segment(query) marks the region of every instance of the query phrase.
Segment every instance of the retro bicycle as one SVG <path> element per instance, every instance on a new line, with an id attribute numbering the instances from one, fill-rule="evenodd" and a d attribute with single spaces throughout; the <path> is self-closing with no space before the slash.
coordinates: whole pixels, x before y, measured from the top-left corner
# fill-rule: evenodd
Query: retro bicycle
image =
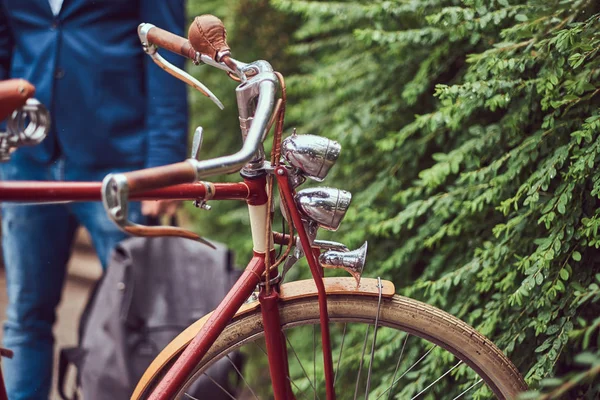
<path id="1" fill-rule="evenodd" d="M 367 244 L 353 251 L 340 243 L 317 239 L 318 229 L 337 230 L 351 202 L 351 193 L 330 187 L 299 188 L 308 180 L 322 182 L 341 154 L 339 143 L 320 136 L 294 134 L 283 139 L 286 94 L 284 78 L 264 60 L 246 63 L 234 59 L 226 42 L 226 30 L 218 18 L 205 14 L 193 20 L 188 40 L 143 22 L 137 30 L 145 52 L 167 72 L 193 86 L 222 108 L 221 103 L 203 84 L 166 61 L 157 51 L 161 48 L 224 71 L 231 78 L 240 82 L 235 90 L 244 145 L 236 154 L 205 160 L 197 160 L 202 143 L 202 128 L 196 129 L 191 158 L 177 164 L 107 176 L 103 182 L 0 182 L 0 200 L 25 202 L 102 201 L 110 218 L 126 233 L 144 236 L 179 236 L 211 244 L 192 232 L 176 227 L 150 227 L 134 224 L 127 220 L 128 201 L 155 199 L 189 199 L 205 209 L 207 201 L 242 200 L 248 205 L 254 255 L 238 281 L 216 309 L 186 329 L 163 350 L 146 371 L 132 395 L 131 399 L 155 399 L 189 398 L 185 390 L 203 375 L 210 379 L 209 367 L 218 362 L 232 362 L 228 354 L 239 350 L 248 356 L 244 369 L 235 368 L 239 381 L 239 393 L 227 393 L 230 398 L 318 399 L 368 398 L 372 399 L 413 398 L 449 399 L 494 397 L 512 400 L 527 387 L 517 369 L 494 344 L 462 321 L 434 307 L 395 294 L 394 286 L 389 280 L 361 278 L 366 259 Z M 313 278 L 282 284 L 283 277 L 302 258 L 306 258 Z M 272 231 L 276 188 L 280 195 L 279 209 L 287 223 L 287 232 Z M 213 183 L 201 180 L 213 175 L 239 172 L 243 181 L 236 183 Z M 324 277 L 324 268 L 345 269 L 351 278 Z M 268 160 L 262 144 L 273 129 L 271 154 Z M 274 249 L 277 244 L 286 249 L 279 257 Z M 438 357 L 436 363 L 421 363 L 430 357 Z"/>

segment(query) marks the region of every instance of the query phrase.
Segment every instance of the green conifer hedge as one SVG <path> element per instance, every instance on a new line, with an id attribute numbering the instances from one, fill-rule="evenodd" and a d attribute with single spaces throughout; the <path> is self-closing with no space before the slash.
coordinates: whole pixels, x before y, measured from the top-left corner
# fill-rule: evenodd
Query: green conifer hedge
<path id="1" fill-rule="evenodd" d="M 350 190 L 354 195 L 353 205 L 335 238 L 354 248 L 369 240 L 369 257 L 365 275 L 394 280 L 399 292 L 447 310 L 477 328 L 509 355 L 532 386 L 547 394 L 529 393 L 530 397 L 594 398 L 600 391 L 600 252 L 600 57 L 600 3 L 595 0 L 437 0 L 313 1 L 271 0 L 280 17 L 265 9 L 265 1 L 237 1 L 232 23 L 252 14 L 254 24 L 244 24 L 244 42 L 258 54 L 271 43 L 265 37 L 294 33 L 295 43 L 274 53 L 270 45 L 271 62 L 279 69 L 298 72 L 288 77 L 288 127 L 297 126 L 299 133 L 318 134 L 339 140 L 343 146 L 342 156 L 326 184 Z M 231 228 L 231 217 L 211 222 L 213 236 L 236 241 L 243 229 Z M 279 23 L 279 30 L 261 28 L 261 14 L 248 11 L 258 4 L 266 14 L 270 27 Z M 404 388 L 403 394 L 415 393 L 423 383 L 416 379 Z M 302 18 L 301 27 L 289 22 L 290 15 Z M 422 370 L 441 368 L 432 362 L 423 364 Z M 246 36 L 257 34 L 256 44 Z"/>
<path id="2" fill-rule="evenodd" d="M 300 132 L 325 135 L 340 140 L 344 147 L 336 178 L 338 184 L 354 193 L 353 207 L 344 224 L 344 240 L 354 247 L 367 238 L 371 247 L 366 275 L 391 278 L 404 293 L 451 312 L 488 336 L 511 357 L 532 385 L 537 386 L 542 379 L 576 370 L 582 372 L 568 379 L 590 381 L 599 374 L 600 280 L 600 78 L 600 5 L 597 1 L 425 0 L 317 2 L 277 0 L 272 3 L 281 11 L 301 14 L 306 21 L 295 33 L 297 43 L 290 50 L 302 57 L 301 72 L 290 79 L 288 92 L 298 96 L 289 108 L 289 122 L 298 124 Z M 598 383 L 575 389 L 589 394 L 600 389 Z M 549 392 L 565 379 L 544 381 Z M 563 394 L 564 385 L 553 394 Z"/>

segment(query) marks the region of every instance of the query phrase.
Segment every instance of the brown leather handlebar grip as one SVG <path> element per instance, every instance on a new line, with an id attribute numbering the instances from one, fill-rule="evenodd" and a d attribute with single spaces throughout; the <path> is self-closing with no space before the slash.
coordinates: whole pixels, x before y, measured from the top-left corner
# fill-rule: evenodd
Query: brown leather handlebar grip
<path id="1" fill-rule="evenodd" d="M 151 43 L 159 47 L 170 51 L 174 53 L 195 61 L 196 56 L 196 52 L 188 40 L 182 37 L 157 27 L 152 27 L 147 34 L 147 40 Z"/>
<path id="2" fill-rule="evenodd" d="M 35 87 L 27 81 L 22 79 L 12 79 L 10 80 L 0 81 L 0 121 L 1 121 L 8 117 L 14 111 L 24 105 L 28 99 L 34 96 L 35 92 Z"/>
<path id="3" fill-rule="evenodd" d="M 179 163 L 129 172 L 122 174 L 127 178 L 129 191 L 130 194 L 143 191 L 157 189 L 173 185 L 185 183 L 193 183 L 196 179 L 196 168 L 190 163 L 185 161 Z"/>
<path id="4" fill-rule="evenodd" d="M 223 23 L 220 19 L 212 15 L 207 14 L 196 17 L 190 26 L 188 33 L 188 39 L 195 51 L 199 52 L 208 56 L 217 61 L 221 61 L 219 58 L 226 54 L 229 54 L 230 49 L 226 41 L 226 30 Z"/>

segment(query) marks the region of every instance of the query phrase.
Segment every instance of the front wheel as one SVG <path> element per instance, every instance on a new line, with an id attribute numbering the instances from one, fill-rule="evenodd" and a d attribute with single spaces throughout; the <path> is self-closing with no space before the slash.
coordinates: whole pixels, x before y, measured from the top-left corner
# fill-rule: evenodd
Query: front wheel
<path id="1" fill-rule="evenodd" d="M 377 297 L 350 295 L 329 295 L 328 302 L 336 394 L 338 399 L 430 399 L 487 398 L 514 399 L 527 388 L 518 370 L 494 344 L 462 321 L 440 310 L 420 302 L 397 295 L 378 301 Z M 238 383 L 236 391 L 228 390 L 224 397 L 235 399 L 272 399 L 263 335 L 262 317 L 258 308 L 233 320 L 227 327 L 179 392 L 177 398 L 192 399 L 185 391 L 196 379 L 211 379 L 209 367 L 221 359 L 231 363 L 230 353 L 237 351 L 245 355 L 244 368 L 235 368 Z M 326 399 L 321 349 L 319 345 L 319 309 L 316 296 L 305 298 L 280 301 L 281 320 L 288 347 L 289 379 L 296 398 Z"/>

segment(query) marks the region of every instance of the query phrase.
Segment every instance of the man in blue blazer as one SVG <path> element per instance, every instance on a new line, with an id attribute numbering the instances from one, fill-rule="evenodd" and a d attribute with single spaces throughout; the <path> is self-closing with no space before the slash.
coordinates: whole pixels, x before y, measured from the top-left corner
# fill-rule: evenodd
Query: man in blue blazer
<path id="1" fill-rule="evenodd" d="M 157 166 L 184 160 L 186 151 L 187 107 L 185 86 L 160 69 L 143 53 L 137 34 L 138 23 L 148 22 L 182 36 L 184 25 L 184 0 L 0 0 L 0 79 L 25 78 L 37 87 L 36 97 L 50 109 L 54 121 L 49 135 L 41 145 L 17 150 L 9 163 L 1 166 L 2 180 L 101 180 L 107 173 Z M 37 206 L 2 205 L 2 230 L 9 302 L 4 330 L 4 346 L 15 352 L 13 360 L 2 360 L 9 399 L 48 399 L 52 376 L 53 342 L 52 328 L 65 276 L 65 269 L 76 227 L 81 223 L 89 231 L 103 268 L 112 247 L 125 236 L 107 218 L 100 203 L 75 203 Z M 132 204 L 130 219 L 141 222 L 144 214 L 156 214 L 173 205 L 167 202 L 149 202 L 141 206 Z M 183 68 L 183 58 L 169 56 L 171 62 Z"/>

